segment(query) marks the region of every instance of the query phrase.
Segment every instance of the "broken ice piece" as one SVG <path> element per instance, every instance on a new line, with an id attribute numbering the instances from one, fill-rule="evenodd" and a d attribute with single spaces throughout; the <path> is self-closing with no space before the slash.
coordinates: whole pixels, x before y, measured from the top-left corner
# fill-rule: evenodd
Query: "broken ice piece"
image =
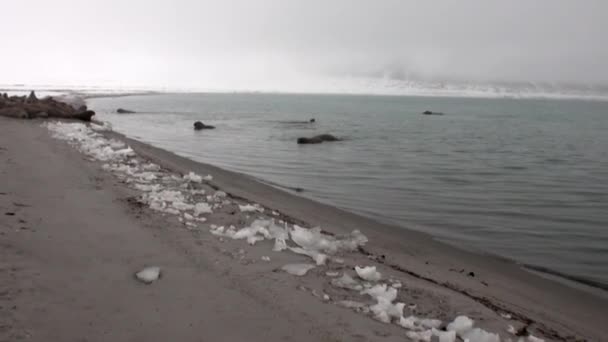
<path id="1" fill-rule="evenodd" d="M 135 274 L 136 279 L 146 284 L 150 284 L 158 279 L 159 279 L 161 272 L 160 267 L 155 266 L 151 266 L 143 269 Z"/>
<path id="2" fill-rule="evenodd" d="M 449 331 L 454 331 L 460 336 L 466 332 L 467 332 L 473 328 L 474 321 L 467 317 L 467 316 L 462 315 L 455 318 L 454 321 L 449 324 L 448 325 L 446 330 Z"/>
<path id="3" fill-rule="evenodd" d="M 326 274 L 326 276 L 331 277 L 335 277 L 339 276 L 339 272 L 335 271 L 327 271 Z"/>
<path id="4" fill-rule="evenodd" d="M 203 180 L 207 181 L 211 181 L 213 180 L 213 176 L 212 175 L 208 175 L 204 177 L 203 176 Z"/>
<path id="5" fill-rule="evenodd" d="M 360 291 L 363 289 L 362 285 L 361 285 L 349 275 L 345 272 L 342 277 L 334 279 L 332 279 L 331 284 L 336 287 L 349 289 L 352 290 Z"/>
<path id="6" fill-rule="evenodd" d="M 212 210 L 210 206 L 206 203 L 202 202 L 198 203 L 194 206 L 194 216 L 199 216 L 202 214 L 211 214 L 212 212 Z"/>
<path id="7" fill-rule="evenodd" d="M 360 278 L 364 280 L 376 282 L 380 280 L 381 278 L 381 274 L 377 271 L 375 266 L 371 266 L 363 267 L 356 266 L 355 269 L 356 272 L 359 277 Z"/>
<path id="8" fill-rule="evenodd" d="M 286 272 L 292 275 L 299 276 L 304 276 L 310 269 L 315 268 L 315 265 L 309 264 L 286 264 L 288 265 L 284 265 L 281 269 Z"/>
<path id="9" fill-rule="evenodd" d="M 510 319 L 512 318 L 511 314 L 505 313 L 500 313 L 500 316 L 504 318 L 505 319 Z"/>
<path id="10" fill-rule="evenodd" d="M 247 204 L 245 205 L 239 205 L 239 208 L 241 212 L 255 212 L 257 211 L 262 212 L 265 210 L 256 204 L 250 205 L 252 204 Z"/>
<path id="11" fill-rule="evenodd" d="M 196 183 L 201 183 L 203 178 L 199 175 L 198 175 L 193 172 L 189 172 L 188 174 L 183 177 L 184 180 Z"/>
<path id="12" fill-rule="evenodd" d="M 265 261 L 269 262 L 271 260 L 270 257 L 266 256 L 262 256 L 261 258 L 264 262 Z"/>

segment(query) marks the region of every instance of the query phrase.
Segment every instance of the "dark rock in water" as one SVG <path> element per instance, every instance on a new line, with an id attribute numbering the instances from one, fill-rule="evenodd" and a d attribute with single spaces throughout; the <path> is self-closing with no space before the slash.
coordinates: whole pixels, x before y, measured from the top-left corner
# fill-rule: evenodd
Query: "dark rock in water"
<path id="1" fill-rule="evenodd" d="M 312 123 L 316 122 L 316 119 L 315 118 L 311 118 L 309 122 Z"/>
<path id="2" fill-rule="evenodd" d="M 90 110 L 85 110 L 87 111 L 81 112 L 79 113 L 74 116 L 75 119 L 78 119 L 84 121 L 91 121 L 92 116 L 96 115 L 95 114 L 95 112 Z"/>
<path id="3" fill-rule="evenodd" d="M 422 113 L 424 115 L 444 115 L 444 113 L 440 112 L 434 112 L 427 110 Z"/>
<path id="4" fill-rule="evenodd" d="M 200 121 L 196 121 L 194 124 L 194 128 L 195 130 L 210 129 L 214 129 L 215 127 L 210 125 L 206 125 Z"/>
<path id="5" fill-rule="evenodd" d="M 121 108 L 118 108 L 116 111 L 116 113 L 121 114 L 128 114 L 135 113 L 137 112 Z"/>
<path id="6" fill-rule="evenodd" d="M 310 138 L 302 137 L 298 138 L 297 141 L 298 144 L 316 144 L 321 143 L 327 141 L 329 142 L 334 141 L 340 141 L 342 140 L 330 134 L 321 134 L 323 135 L 318 135 Z"/>

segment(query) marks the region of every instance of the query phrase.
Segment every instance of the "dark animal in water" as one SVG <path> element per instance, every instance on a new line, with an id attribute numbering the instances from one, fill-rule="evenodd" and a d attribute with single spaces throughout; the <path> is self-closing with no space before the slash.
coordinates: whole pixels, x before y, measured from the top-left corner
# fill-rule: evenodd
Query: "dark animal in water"
<path id="1" fill-rule="evenodd" d="M 135 111 L 133 111 L 121 108 L 118 108 L 116 111 L 116 113 L 121 114 L 128 114 L 135 113 Z"/>
<path id="2" fill-rule="evenodd" d="M 329 142 L 334 141 L 338 141 L 342 140 L 330 134 L 321 134 L 323 135 L 318 135 L 310 138 L 302 137 L 298 138 L 297 141 L 298 144 L 316 144 L 321 143 L 327 141 Z"/>
<path id="3" fill-rule="evenodd" d="M 311 123 L 317 122 L 316 121 L 316 119 L 315 118 L 312 118 L 308 121 Z"/>
<path id="4" fill-rule="evenodd" d="M 444 115 L 444 113 L 440 112 L 434 112 L 427 110 L 422 113 L 424 115 Z"/>
<path id="5" fill-rule="evenodd" d="M 210 129 L 214 129 L 215 127 L 210 125 L 206 125 L 200 121 L 196 121 L 194 124 L 194 128 L 195 130 Z"/>

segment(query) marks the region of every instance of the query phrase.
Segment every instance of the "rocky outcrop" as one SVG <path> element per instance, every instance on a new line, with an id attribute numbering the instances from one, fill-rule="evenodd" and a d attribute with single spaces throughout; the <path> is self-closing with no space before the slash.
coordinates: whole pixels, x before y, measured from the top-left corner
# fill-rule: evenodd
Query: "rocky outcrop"
<path id="1" fill-rule="evenodd" d="M 318 135 L 310 138 L 302 137 L 298 138 L 297 141 L 298 144 L 316 144 L 324 142 L 340 141 L 342 140 L 330 134 L 321 134 L 323 135 Z"/>
<path id="2" fill-rule="evenodd" d="M 76 119 L 84 121 L 90 121 L 92 116 L 96 114 L 83 105 L 76 109 L 70 105 L 60 101 L 57 101 L 50 97 L 42 99 L 38 99 L 33 90 L 28 97 L 22 96 L 14 96 L 10 97 L 6 94 L 0 96 L 0 115 L 18 118 L 43 118 L 47 117 L 69 119 Z"/>
<path id="3" fill-rule="evenodd" d="M 196 121 L 194 124 L 194 129 L 197 130 L 210 129 L 214 129 L 215 127 L 216 126 L 206 125 L 200 121 Z"/>
<path id="4" fill-rule="evenodd" d="M 132 114 L 137 112 L 121 108 L 118 108 L 116 111 L 116 113 L 121 114 Z"/>
<path id="5" fill-rule="evenodd" d="M 0 116 L 4 116 L 16 118 L 21 118 L 23 119 L 28 118 L 28 113 L 23 108 L 13 107 L 9 107 L 7 108 L 0 108 Z"/>

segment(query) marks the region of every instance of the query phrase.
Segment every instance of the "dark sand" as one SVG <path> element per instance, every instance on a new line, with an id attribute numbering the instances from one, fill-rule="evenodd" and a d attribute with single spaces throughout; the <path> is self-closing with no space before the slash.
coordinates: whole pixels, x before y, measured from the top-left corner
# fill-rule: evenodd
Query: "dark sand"
<path id="1" fill-rule="evenodd" d="M 332 302 L 351 298 L 345 291 L 331 287 L 323 269 L 315 270 L 300 279 L 275 270 L 288 262 L 307 262 L 307 258 L 289 253 L 271 253 L 268 241 L 250 247 L 240 241 L 220 241 L 205 230 L 188 231 L 174 217 L 160 215 L 129 201 L 137 193 L 64 142 L 52 139 L 40 121 L 22 121 L 0 117 L 0 341 L 406 341 L 405 331 L 398 326 L 383 324 Z M 321 225 L 324 230 L 340 234 L 359 229 L 371 240 L 362 251 L 348 255 L 343 269 L 357 265 L 377 265 L 384 276 L 398 279 L 404 284 L 398 300 L 419 305 L 417 314 L 447 321 L 463 313 L 477 321 L 480 327 L 504 335 L 508 323 L 518 327 L 530 323 L 530 332 L 549 341 L 578 340 L 603 341 L 607 335 L 608 300 L 537 276 L 508 261 L 459 250 L 435 241 L 426 235 L 389 226 L 281 191 L 246 176 L 198 163 L 112 133 L 107 133 L 126 141 L 141 156 L 179 173 L 195 172 L 214 175 L 213 184 L 232 195 L 262 204 L 309 226 Z M 134 281 L 133 273 L 148 265 L 161 265 L 164 277 L 150 286 Z M 331 302 L 325 302 L 312 294 L 312 289 L 330 294 Z M 208 223 L 222 224 L 234 219 L 216 215 Z M 262 255 L 272 256 L 270 263 L 259 260 Z M 499 313 L 511 313 L 513 320 L 504 319 Z"/>

